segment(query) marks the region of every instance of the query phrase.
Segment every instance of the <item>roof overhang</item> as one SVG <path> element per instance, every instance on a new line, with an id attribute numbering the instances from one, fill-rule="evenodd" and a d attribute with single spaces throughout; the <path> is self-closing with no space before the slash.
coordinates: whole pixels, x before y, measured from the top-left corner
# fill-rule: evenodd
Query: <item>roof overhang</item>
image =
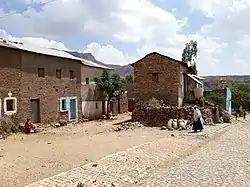
<path id="1" fill-rule="evenodd" d="M 203 85 L 203 83 L 196 78 L 191 74 L 185 74 L 197 83 L 201 85 Z"/>

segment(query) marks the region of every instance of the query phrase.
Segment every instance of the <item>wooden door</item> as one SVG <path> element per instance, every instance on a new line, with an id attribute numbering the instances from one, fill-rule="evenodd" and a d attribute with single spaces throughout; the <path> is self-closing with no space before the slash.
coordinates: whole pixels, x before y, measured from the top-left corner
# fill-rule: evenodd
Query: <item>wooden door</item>
<path id="1" fill-rule="evenodd" d="M 40 123 L 40 100 L 38 99 L 32 99 L 31 102 L 31 122 L 34 123 Z"/>

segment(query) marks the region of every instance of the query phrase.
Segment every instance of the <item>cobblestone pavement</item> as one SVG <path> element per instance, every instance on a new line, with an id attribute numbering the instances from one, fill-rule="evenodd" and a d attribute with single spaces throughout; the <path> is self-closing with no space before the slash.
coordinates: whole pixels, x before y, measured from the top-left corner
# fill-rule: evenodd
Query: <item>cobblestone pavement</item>
<path id="1" fill-rule="evenodd" d="M 27 186 L 28 187 L 54 187 L 58 186 L 63 187 L 76 187 L 79 182 L 87 186 L 135 186 L 149 176 L 151 176 L 153 172 L 160 168 L 165 168 L 170 166 L 174 163 L 178 163 L 180 159 L 192 153 L 196 149 L 204 143 L 204 136 L 207 137 L 207 135 L 226 126 L 227 125 L 221 125 L 214 127 L 207 127 L 203 133 L 197 134 L 184 133 L 184 136 L 176 132 L 176 136 L 169 136 L 163 139 L 151 142 L 134 147 L 122 152 L 110 155 L 96 162 L 85 165 L 55 176 L 35 183 Z M 202 134 L 202 138 L 198 137 Z"/>
<path id="2" fill-rule="evenodd" d="M 209 143 L 194 154 L 186 158 L 170 168 L 161 169 L 154 172 L 145 181 L 138 183 L 138 186 L 153 187 L 165 187 L 169 186 L 188 187 L 212 187 L 219 186 L 230 187 L 228 186 L 237 187 L 250 187 L 250 122 L 243 124 L 238 124 L 232 127 L 224 134 L 214 141 Z"/>

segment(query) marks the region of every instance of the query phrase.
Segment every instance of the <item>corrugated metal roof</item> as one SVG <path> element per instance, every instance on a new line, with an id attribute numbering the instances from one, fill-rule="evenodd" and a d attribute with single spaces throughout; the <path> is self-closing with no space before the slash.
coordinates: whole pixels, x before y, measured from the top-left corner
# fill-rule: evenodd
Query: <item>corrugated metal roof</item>
<path id="1" fill-rule="evenodd" d="M 192 76 L 200 80 L 203 80 L 206 79 L 197 75 L 192 74 Z"/>
<path id="2" fill-rule="evenodd" d="M 98 68 L 107 69 L 113 69 L 102 65 L 100 65 L 91 61 L 76 57 L 72 55 L 65 51 L 56 49 L 49 48 L 43 47 L 37 45 L 31 44 L 24 44 L 20 42 L 15 42 L 11 41 L 3 40 L 0 39 L 0 46 L 12 48 L 19 49 L 25 51 L 41 54 L 58 57 L 70 59 L 78 61 L 81 61 L 84 65 Z"/>
<path id="3" fill-rule="evenodd" d="M 187 74 L 188 76 L 196 82 L 201 85 L 203 85 L 203 83 L 197 79 L 192 75 L 191 74 Z"/>

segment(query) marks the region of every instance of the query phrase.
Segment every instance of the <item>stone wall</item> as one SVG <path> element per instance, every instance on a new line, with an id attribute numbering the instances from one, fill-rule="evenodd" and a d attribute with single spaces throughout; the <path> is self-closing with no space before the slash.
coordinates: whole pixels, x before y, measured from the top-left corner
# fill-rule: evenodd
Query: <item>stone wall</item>
<path id="1" fill-rule="evenodd" d="M 58 121 L 61 119 L 68 120 L 68 116 L 63 114 L 59 109 L 60 103 L 59 99 L 62 97 L 72 97 L 76 96 L 78 100 L 78 118 L 82 117 L 81 110 L 81 66 L 80 62 L 74 60 L 33 53 L 9 48 L 4 48 L 0 47 L 0 53 L 1 57 L 0 62 L 0 98 L 3 102 L 3 97 L 7 97 L 7 94 L 10 90 L 14 95 L 12 96 L 17 98 L 17 118 L 19 122 L 25 122 L 27 118 L 32 118 L 31 113 L 31 100 L 36 99 L 40 101 L 40 123 L 48 123 Z M 38 77 L 38 68 L 44 68 L 44 77 Z M 56 70 L 61 69 L 61 78 L 56 78 Z M 74 78 L 70 80 L 70 70 L 74 72 Z"/>
<path id="2" fill-rule="evenodd" d="M 188 120 L 188 124 L 192 124 L 193 120 L 193 107 L 191 106 L 179 107 L 172 107 L 166 106 L 156 107 L 141 105 L 136 105 L 133 111 L 132 115 L 132 119 L 133 121 L 137 121 L 142 123 L 146 126 L 154 127 L 158 127 L 165 126 L 170 119 L 183 119 Z M 213 125 L 213 124 L 218 122 L 219 121 L 214 121 L 214 119 L 218 119 L 220 117 L 214 115 L 219 115 L 218 110 L 218 108 L 214 107 L 203 107 L 201 108 L 200 109 L 206 126 L 207 125 Z"/>
<path id="3" fill-rule="evenodd" d="M 128 98 L 127 94 L 125 94 L 123 95 L 118 98 L 118 103 L 119 101 L 118 106 L 118 112 L 121 113 L 127 113 L 128 111 Z"/>
<path id="4" fill-rule="evenodd" d="M 186 72 L 185 65 L 176 60 L 170 58 L 157 53 L 151 53 L 134 64 L 134 90 L 135 102 L 142 101 L 147 101 L 153 97 L 157 99 L 162 100 L 168 105 L 173 106 L 178 106 L 180 100 L 182 100 L 181 96 L 184 97 L 184 93 L 179 92 L 185 91 L 180 87 L 184 84 L 180 85 L 182 72 Z"/>

